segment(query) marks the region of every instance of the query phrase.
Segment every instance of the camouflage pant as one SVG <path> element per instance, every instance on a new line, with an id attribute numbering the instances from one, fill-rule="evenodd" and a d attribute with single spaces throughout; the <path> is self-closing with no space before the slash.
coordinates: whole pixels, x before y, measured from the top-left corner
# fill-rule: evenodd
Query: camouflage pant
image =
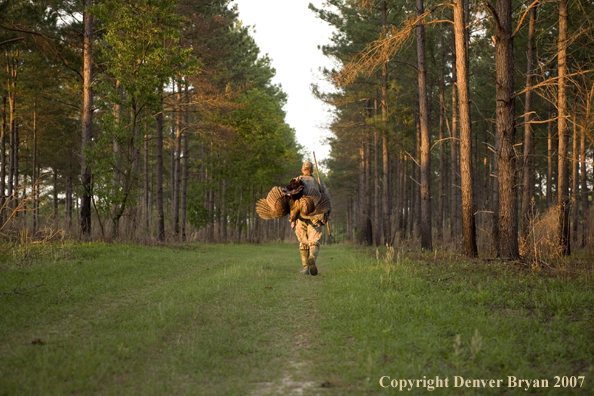
<path id="1" fill-rule="evenodd" d="M 309 249 L 310 247 L 319 246 L 320 244 L 320 239 L 322 235 L 322 225 L 320 224 L 316 225 L 310 220 L 297 219 L 296 223 L 295 232 L 298 239 L 300 243 L 300 249 Z"/>

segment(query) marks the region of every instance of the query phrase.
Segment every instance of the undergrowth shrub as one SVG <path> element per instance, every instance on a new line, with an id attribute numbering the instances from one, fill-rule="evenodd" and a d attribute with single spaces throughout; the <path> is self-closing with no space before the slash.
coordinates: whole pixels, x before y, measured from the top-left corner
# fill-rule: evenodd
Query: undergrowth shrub
<path id="1" fill-rule="evenodd" d="M 559 206 L 554 206 L 542 213 L 537 213 L 530 222 L 529 231 L 528 235 L 524 238 L 520 238 L 519 244 L 520 254 L 523 258 L 530 261 L 532 267 L 545 265 L 548 266 L 557 266 L 566 264 L 566 260 L 563 255 L 558 236 L 560 210 Z"/>
<path id="2" fill-rule="evenodd" d="M 62 259 L 69 258 L 74 241 L 65 237 L 65 235 L 61 230 L 47 229 L 41 230 L 34 236 L 26 229 L 18 231 L 18 238 L 0 240 L 0 265 L 27 265 L 39 260 L 44 260 L 57 261 Z"/>

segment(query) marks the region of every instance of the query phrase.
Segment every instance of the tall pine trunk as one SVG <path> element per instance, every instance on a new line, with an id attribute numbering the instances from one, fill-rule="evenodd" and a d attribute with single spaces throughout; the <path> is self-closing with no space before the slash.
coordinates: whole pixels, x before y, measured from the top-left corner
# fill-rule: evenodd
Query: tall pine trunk
<path id="1" fill-rule="evenodd" d="M 6 130 L 7 132 L 6 115 L 7 108 L 6 103 L 7 99 L 6 96 L 3 96 L 3 104 L 2 127 L 0 139 L 0 206 L 0 226 L 4 225 L 4 208 L 6 201 L 5 189 L 6 187 L 6 167 L 7 163 L 6 152 Z"/>
<path id="2" fill-rule="evenodd" d="M 8 201 L 7 209 L 12 209 L 16 208 L 16 201 L 15 199 L 18 181 L 18 146 L 17 131 L 16 108 L 17 99 L 16 92 L 16 86 L 18 71 L 18 63 L 17 59 L 19 54 L 18 50 L 14 51 L 6 51 L 5 53 L 7 64 L 7 86 L 9 110 L 9 138 L 8 178 L 7 193 Z"/>
<path id="3" fill-rule="evenodd" d="M 546 198 L 547 208 L 552 207 L 553 203 L 553 139 L 553 120 L 552 122 L 553 114 L 549 108 L 548 115 L 549 120 L 547 128 L 547 177 L 546 194 Z"/>
<path id="4" fill-rule="evenodd" d="M 86 153 L 92 142 L 93 97 L 92 88 L 92 67 L 93 55 L 92 51 L 93 31 L 93 16 L 87 11 L 93 4 L 93 0 L 85 0 L 84 23 L 83 64 L 83 93 L 82 126 L 81 172 L 81 182 L 82 186 L 81 203 L 81 232 L 84 237 L 89 238 L 91 234 L 91 209 L 92 187 L 92 175 Z"/>
<path id="5" fill-rule="evenodd" d="M 497 21 L 495 49 L 496 77 L 496 118 L 498 147 L 497 152 L 499 188 L 499 240 L 501 256 L 506 259 L 519 259 L 518 238 L 516 169 L 515 138 L 514 80 L 513 78 L 514 66 L 512 26 L 512 11 L 511 0 L 497 0 L 495 13 Z"/>
<path id="6" fill-rule="evenodd" d="M 439 94 L 439 168 L 438 201 L 437 224 L 437 237 L 442 243 L 444 240 L 444 234 L 445 228 L 444 224 L 445 212 L 445 186 L 447 185 L 446 172 L 444 136 L 445 112 L 445 77 L 444 73 L 445 57 L 445 51 L 443 38 L 443 34 L 440 35 L 441 57 L 440 71 Z"/>
<path id="7" fill-rule="evenodd" d="M 573 136 L 572 140 L 573 146 L 571 153 L 572 158 L 571 161 L 571 207 L 573 211 L 572 231 L 573 235 L 572 236 L 574 246 L 577 244 L 577 231 L 579 220 L 580 202 L 578 201 L 579 191 L 579 187 L 580 185 L 578 180 L 579 176 L 578 138 L 577 133 L 577 115 L 574 110 L 573 119 Z"/>
<path id="8" fill-rule="evenodd" d="M 158 217 L 157 220 L 157 237 L 159 241 L 165 241 L 164 215 L 163 190 L 163 90 L 161 86 L 160 90 L 161 104 L 159 113 L 156 116 L 156 173 L 155 171 L 156 179 L 156 201 Z"/>
<path id="9" fill-rule="evenodd" d="M 149 137 L 145 133 L 144 138 L 144 147 L 143 176 L 144 183 L 143 190 L 143 213 L 145 233 L 150 230 L 150 211 L 149 188 Z"/>
<path id="10" fill-rule="evenodd" d="M 388 102 L 387 93 L 388 89 L 387 78 L 387 62 L 382 63 L 381 82 L 382 87 L 381 100 L 381 106 L 383 133 L 382 134 L 382 156 L 383 162 L 382 185 L 382 201 L 383 223 L 383 243 L 389 243 L 391 240 L 391 215 L 392 217 L 390 166 L 388 140 Z M 384 34 L 386 33 L 387 5 L 387 0 L 382 0 L 382 25 Z"/>
<path id="11" fill-rule="evenodd" d="M 33 219 L 33 234 L 37 233 L 38 223 L 38 192 L 39 186 L 37 183 L 38 176 L 37 173 L 38 164 L 37 163 L 38 159 L 37 158 L 37 103 L 38 102 L 34 101 L 33 126 L 33 141 L 32 164 L 32 189 L 31 194 L 33 209 L 32 207 L 33 213 L 32 217 Z"/>
<path id="12" fill-rule="evenodd" d="M 451 178 L 450 201 L 450 239 L 455 242 L 458 238 L 460 233 L 460 202 L 459 198 L 460 184 L 458 176 L 459 165 L 458 160 L 458 120 L 457 115 L 458 103 L 457 90 L 458 92 L 457 81 L 456 56 L 456 52 L 453 50 L 452 57 L 452 119 L 450 135 L 450 167 Z"/>
<path id="13" fill-rule="evenodd" d="M 181 84 L 177 83 L 177 97 L 175 133 L 175 142 L 174 165 L 172 172 L 174 172 L 173 181 L 173 217 L 174 233 L 177 237 L 180 231 L 179 226 L 180 202 L 180 192 L 181 170 L 181 156 L 182 136 L 181 113 Z"/>
<path id="14" fill-rule="evenodd" d="M 374 131 L 374 187 L 373 222 L 373 240 L 375 246 L 379 246 L 381 242 L 381 223 L 380 215 L 381 217 L 380 200 L 381 196 L 379 180 L 379 160 L 378 156 L 379 146 L 378 132 L 376 128 Z"/>
<path id="15" fill-rule="evenodd" d="M 186 106 L 184 112 L 185 131 L 183 135 L 183 146 L 182 169 L 181 202 L 180 200 L 181 208 L 181 216 L 180 220 L 181 224 L 181 235 L 182 241 L 186 241 L 186 233 L 187 207 L 187 188 L 189 173 L 188 169 L 189 153 L 189 107 L 190 99 L 188 91 L 188 87 L 186 84 L 185 89 L 185 98 Z"/>
<path id="16" fill-rule="evenodd" d="M 466 59 L 465 34 L 465 28 L 463 0 L 454 0 L 454 25 L 456 49 L 457 76 L 459 113 L 460 123 L 460 163 L 462 206 L 462 219 L 463 251 L 466 256 L 473 257 L 477 256 L 476 229 L 474 214 L 473 184 L 472 167 L 472 149 L 469 93 L 468 76 Z"/>
<path id="17" fill-rule="evenodd" d="M 423 22 L 419 21 L 416 28 L 417 44 L 418 72 L 419 110 L 420 133 L 421 137 L 420 142 L 420 193 L 421 215 L 420 229 L 421 243 L 421 247 L 426 250 L 432 250 L 432 211 L 430 185 L 431 185 L 431 174 L 430 151 L 431 139 L 429 121 L 429 111 L 427 91 L 425 49 L 425 31 Z M 416 11 L 418 17 L 424 13 L 424 7 L 423 0 L 416 0 Z"/>
<path id="18" fill-rule="evenodd" d="M 558 174 L 557 179 L 558 187 L 557 200 L 559 208 L 559 220 L 558 239 L 561 251 L 565 255 L 570 255 L 570 236 L 569 217 L 570 211 L 569 188 L 569 171 L 568 150 L 569 136 L 567 126 L 567 119 L 568 115 L 567 106 L 566 88 L 567 82 L 567 65 L 568 25 L 568 0 L 559 0 L 559 26 L 558 49 L 558 97 L 557 101 L 558 119 Z"/>
<path id="19" fill-rule="evenodd" d="M 534 67 L 534 43 L 536 19 L 536 6 L 530 10 L 528 37 L 527 63 L 526 86 L 526 91 L 524 109 L 524 142 L 523 165 L 522 215 L 522 236 L 525 237 L 529 234 L 530 225 L 534 216 L 534 203 L 532 202 L 535 194 L 534 161 L 534 135 L 531 123 L 532 115 L 530 114 L 532 110 L 532 91 Z"/>
<path id="20" fill-rule="evenodd" d="M 581 191 L 580 191 L 582 207 L 582 221 L 583 227 L 582 234 L 581 247 L 584 248 L 586 243 L 587 237 L 589 230 L 589 209 L 588 188 L 588 184 L 586 154 L 586 136 L 587 126 L 589 125 L 590 109 L 590 101 L 588 101 L 586 115 L 586 117 L 580 131 L 580 156 L 581 170 L 580 174 L 581 178 Z"/>

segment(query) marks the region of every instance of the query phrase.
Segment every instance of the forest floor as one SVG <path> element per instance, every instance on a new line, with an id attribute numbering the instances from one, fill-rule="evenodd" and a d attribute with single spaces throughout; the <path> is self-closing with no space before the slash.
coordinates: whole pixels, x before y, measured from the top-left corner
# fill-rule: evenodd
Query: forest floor
<path id="1" fill-rule="evenodd" d="M 594 286 L 590 271 L 535 272 L 519 266 L 497 261 L 466 260 L 451 254 L 373 250 L 342 245 L 322 246 L 318 262 L 319 276 L 301 276 L 297 244 L 235 245 L 209 245 L 195 244 L 161 247 L 71 243 L 41 252 L 27 247 L 0 262 L 0 395 L 393 395 L 399 393 L 469 395 L 532 394 L 543 395 L 592 394 L 594 387 Z"/>

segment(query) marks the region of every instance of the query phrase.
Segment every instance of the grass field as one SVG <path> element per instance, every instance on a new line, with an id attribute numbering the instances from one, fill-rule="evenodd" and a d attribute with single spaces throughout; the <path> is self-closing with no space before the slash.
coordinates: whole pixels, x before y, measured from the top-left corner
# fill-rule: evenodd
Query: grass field
<path id="1" fill-rule="evenodd" d="M 547 395 L 594 394 L 594 284 L 589 274 L 567 276 L 534 273 L 500 262 L 465 261 L 453 256 L 417 253 L 385 258 L 385 253 L 338 245 L 321 247 L 318 277 L 299 275 L 300 265 L 297 245 L 192 245 L 172 247 L 150 247 L 96 244 L 74 244 L 28 261 L 8 259 L 0 263 L 0 303 L 0 395 L 365 395 L 426 394 L 434 387 L 435 394 L 468 395 L 530 394 Z"/>

